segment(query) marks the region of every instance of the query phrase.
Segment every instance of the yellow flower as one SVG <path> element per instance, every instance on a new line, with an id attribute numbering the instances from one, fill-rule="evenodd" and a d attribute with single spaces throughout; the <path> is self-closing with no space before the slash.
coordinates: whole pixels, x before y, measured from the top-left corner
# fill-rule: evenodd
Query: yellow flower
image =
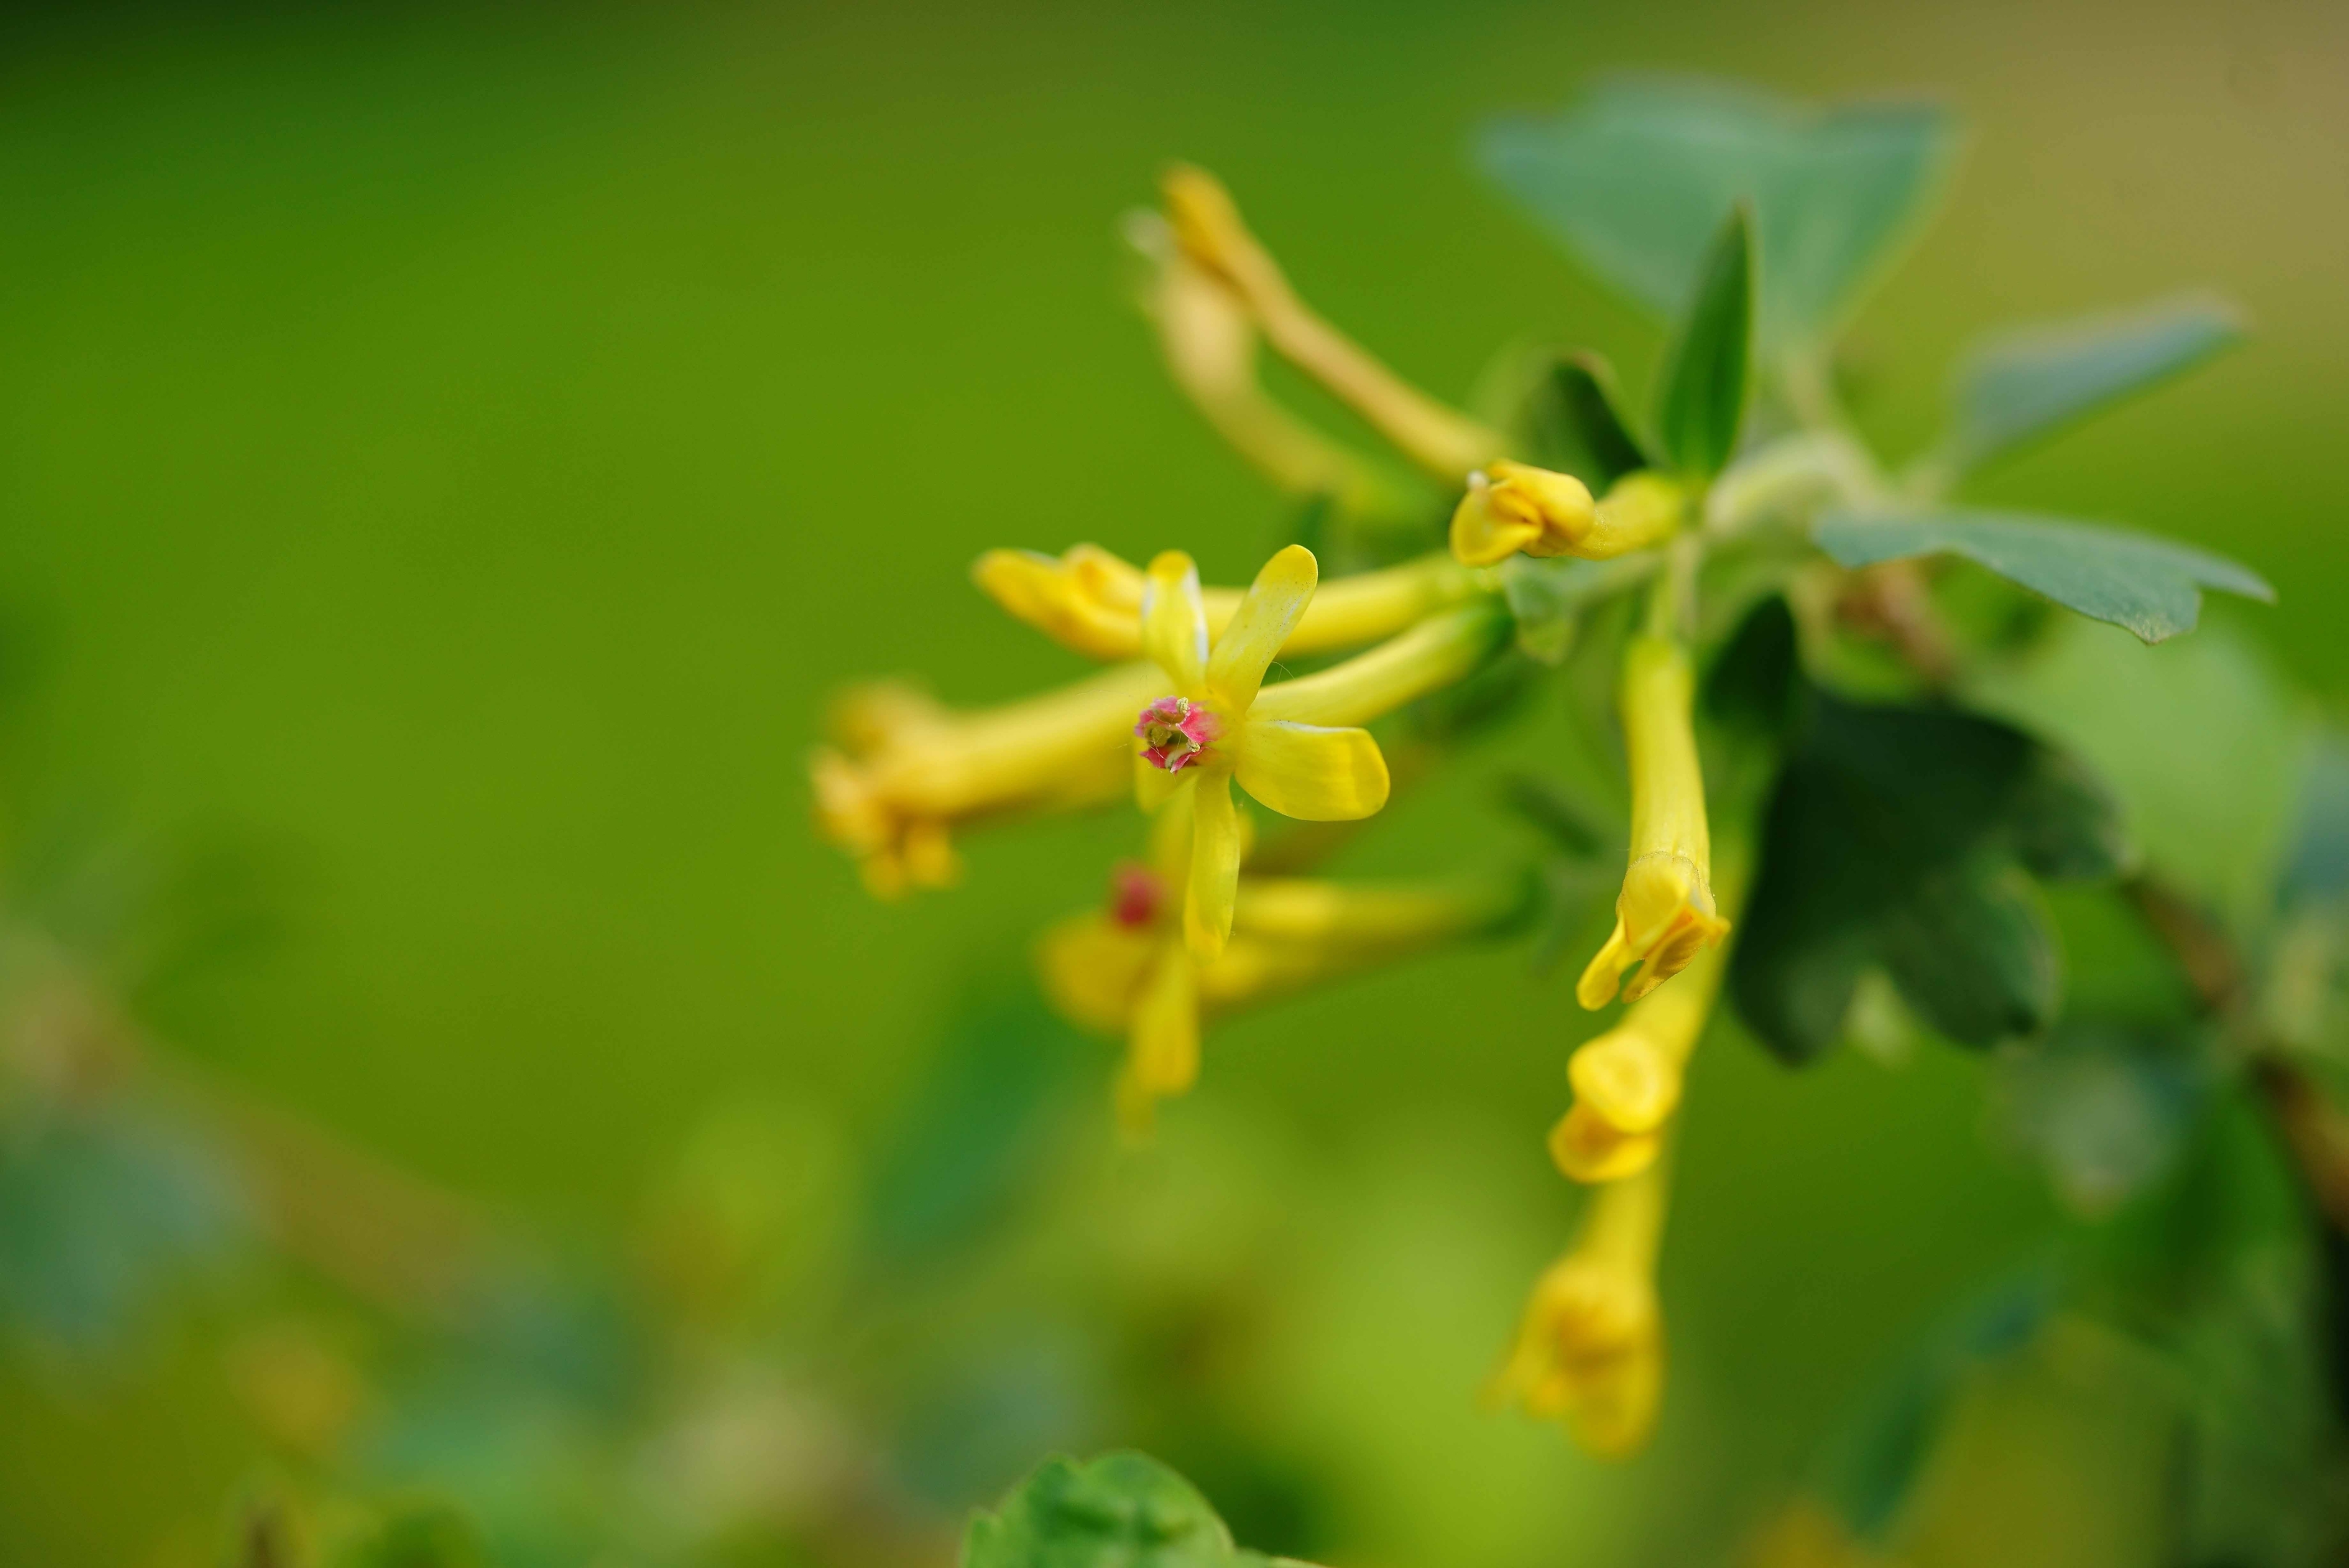
<path id="1" fill-rule="evenodd" d="M 1247 228 L 1228 193 L 1213 176 L 1192 166 L 1171 167 L 1162 184 L 1169 223 L 1183 254 L 1237 296 L 1278 351 L 1352 408 L 1405 454 L 1431 472 L 1454 483 L 1504 453 L 1505 444 L 1500 435 L 1413 388 L 1307 306 L 1293 290 L 1276 262 Z"/>
<path id="2" fill-rule="evenodd" d="M 857 859 L 868 888 L 881 897 L 896 897 L 908 888 L 948 886 L 959 872 L 948 829 L 991 817 L 1106 802 L 1130 787 L 1129 732 L 1136 706 L 1163 686 L 1164 676 L 1149 665 L 1120 665 L 1055 692 L 993 709 L 957 713 L 901 683 L 878 683 L 844 694 L 831 716 L 834 745 L 819 749 L 810 762 L 819 829 Z"/>
<path id="3" fill-rule="evenodd" d="M 1047 930 L 1037 949 L 1040 980 L 1055 1008 L 1078 1024 L 1126 1037 L 1128 1049 L 1115 1094 L 1121 1125 L 1132 1137 L 1148 1134 L 1156 1100 L 1185 1092 L 1196 1077 L 1201 1022 L 1492 928 L 1510 914 L 1514 901 L 1502 888 L 1340 884 L 1318 879 L 1241 877 L 1237 886 L 1231 939 L 1216 959 L 1197 960 L 1185 940 L 1175 898 L 1188 865 L 1187 826 L 1180 813 L 1165 812 L 1154 820 L 1150 862 L 1117 867 L 1107 909 L 1069 918 Z"/>
<path id="4" fill-rule="evenodd" d="M 1586 1449 L 1604 1456 L 1622 1456 L 1638 1449 L 1651 1434 L 1661 1401 L 1664 1357 L 1661 1315 L 1653 1278 L 1665 1210 L 1665 1167 L 1658 1162 L 1639 1175 L 1596 1189 L 1573 1249 L 1542 1273 L 1533 1289 L 1510 1354 L 1490 1388 L 1495 1399 L 1520 1404 L 1531 1416 L 1561 1420 Z"/>
<path id="5" fill-rule="evenodd" d="M 1187 818 L 1191 849 L 1184 900 L 1184 929 L 1192 950 L 1202 958 L 1215 957 L 1228 938 L 1240 857 L 1240 827 L 1230 788 L 1235 779 L 1260 805 L 1306 821 L 1352 821 L 1381 810 L 1391 788 L 1384 757 L 1361 723 L 1469 673 L 1498 643 L 1507 619 L 1487 604 L 1450 612 L 1328 670 L 1266 689 L 1260 683 L 1313 596 L 1319 571 L 1311 552 L 1293 545 L 1276 554 L 1258 575 L 1210 652 L 1206 612 L 1194 563 L 1181 552 L 1162 553 L 1149 567 L 1143 616 L 1143 647 L 1174 691 L 1144 706 L 1132 726 L 1138 743 L 1137 789 L 1145 810 L 1164 806 Z"/>
<path id="6" fill-rule="evenodd" d="M 1678 530 L 1684 510 L 1684 492 L 1670 478 L 1644 471 L 1624 476 L 1597 503 L 1579 479 L 1522 463 L 1502 461 L 1468 474 L 1467 490 L 1455 510 L 1450 526 L 1451 552 L 1460 563 L 1473 566 L 1490 566 L 1516 553 L 1544 557 L 1569 555 L 1588 559 L 1609 559 L 1658 544 Z"/>
<path id="7" fill-rule="evenodd" d="M 1096 545 L 1079 544 L 1057 557 L 1026 550 L 997 549 L 983 555 L 972 568 L 975 582 L 1005 610 L 1074 650 L 1102 659 L 1132 659 L 1140 656 L 1145 578 L 1142 570 Z M 1478 575 L 1438 554 L 1413 561 L 1320 584 L 1280 651 L 1299 656 L 1356 646 L 1394 635 L 1436 611 L 1486 591 Z M 1206 587 L 1201 594 L 1211 635 L 1221 636 L 1244 597 L 1240 588 Z"/>
<path id="8" fill-rule="evenodd" d="M 1615 930 L 1579 979 L 1576 995 L 1584 1007 L 1596 1010 L 1618 996 L 1634 1002 L 1687 966 L 1700 950 L 1726 935 L 1730 923 L 1717 913 L 1711 884 L 1711 855 L 1703 788 L 1692 728 L 1693 676 L 1685 649 L 1671 639 L 1644 633 L 1629 641 L 1619 695 L 1632 793 L 1630 861 L 1619 898 Z M 1627 985 L 1624 972 L 1643 963 L 1639 974 Z"/>
<path id="9" fill-rule="evenodd" d="M 1588 1184 L 1620 1180 L 1650 1167 L 1661 1148 L 1662 1129 L 1680 1106 L 1686 1062 L 1704 1031 L 1724 968 L 1723 950 L 1716 947 L 1699 952 L 1677 984 L 1660 988 L 1635 1003 L 1614 1028 L 1581 1044 L 1568 1063 L 1568 1077 L 1578 1098 L 1550 1134 L 1549 1149 L 1561 1172 Z"/>

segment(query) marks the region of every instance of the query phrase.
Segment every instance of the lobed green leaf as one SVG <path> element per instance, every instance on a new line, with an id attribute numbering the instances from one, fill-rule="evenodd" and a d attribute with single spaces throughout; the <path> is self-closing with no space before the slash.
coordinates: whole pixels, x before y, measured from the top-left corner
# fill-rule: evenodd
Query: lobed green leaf
<path id="1" fill-rule="evenodd" d="M 1014 1488 L 997 1511 L 975 1515 L 964 1538 L 959 1568 L 1268 1568 L 1278 1560 L 1236 1547 L 1224 1522 L 1195 1488 L 1166 1466 L 1139 1452 L 1121 1451 L 1083 1462 L 1059 1456 L 1047 1459 Z"/>
<path id="2" fill-rule="evenodd" d="M 1814 109 L 1750 88 L 1705 79 L 1633 78 L 1604 82 L 1567 112 L 1553 118 L 1496 120 L 1481 136 L 1477 151 L 1483 170 L 1599 276 L 1659 312 L 1677 311 L 1695 289 L 1711 238 L 1741 199 L 1754 209 L 1761 283 L 1757 327 L 1765 361 L 1818 344 L 1836 329 L 1934 205 L 1960 142 L 1954 117 L 1939 106 L 1888 104 Z"/>
<path id="3" fill-rule="evenodd" d="M 1820 519 L 1813 536 L 1828 556 L 1847 568 L 1942 552 L 1961 556 L 2083 615 L 2123 627 L 2149 644 L 2191 630 L 2199 619 L 2202 588 L 2216 588 L 2272 603 L 2274 588 L 2251 569 L 2210 553 L 2153 536 L 2057 518 L 1982 510 L 1945 509 L 1923 514 L 1837 513 Z"/>

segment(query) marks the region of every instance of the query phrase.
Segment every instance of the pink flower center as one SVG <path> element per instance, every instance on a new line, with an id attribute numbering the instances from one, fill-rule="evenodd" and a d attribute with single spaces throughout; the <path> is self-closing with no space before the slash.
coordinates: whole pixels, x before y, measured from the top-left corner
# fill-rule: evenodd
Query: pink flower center
<path id="1" fill-rule="evenodd" d="M 1115 866 L 1112 877 L 1111 918 L 1120 928 L 1137 929 L 1154 924 L 1165 895 L 1162 880 L 1147 867 L 1133 861 L 1123 861 Z"/>
<path id="2" fill-rule="evenodd" d="M 1143 709 L 1133 732 L 1145 742 L 1144 759 L 1172 774 L 1197 761 L 1222 732 L 1219 722 L 1206 705 L 1171 695 L 1157 701 Z"/>

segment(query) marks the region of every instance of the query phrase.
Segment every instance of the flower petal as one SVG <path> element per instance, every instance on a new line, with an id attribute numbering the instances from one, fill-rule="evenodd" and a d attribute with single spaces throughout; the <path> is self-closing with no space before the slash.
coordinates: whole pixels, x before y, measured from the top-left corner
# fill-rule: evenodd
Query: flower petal
<path id="1" fill-rule="evenodd" d="M 1391 781 L 1381 752 L 1367 730 L 1357 728 L 1326 728 L 1287 722 L 1255 722 L 1244 727 L 1234 748 L 1238 781 L 1257 801 L 1283 815 L 1312 822 L 1353 820 L 1373 815 L 1387 803 Z"/>
<path id="2" fill-rule="evenodd" d="M 1659 1132 L 1627 1132 L 1616 1127 L 1587 1104 L 1578 1102 L 1552 1128 L 1547 1147 L 1558 1170 L 1571 1179 L 1588 1184 L 1612 1182 L 1640 1173 L 1653 1164 L 1661 1147 L 1662 1137 Z"/>
<path id="3" fill-rule="evenodd" d="M 1113 1034 L 1129 1029 L 1136 1011 L 1136 998 L 1157 941 L 1148 931 L 1120 926 L 1095 912 L 1068 918 L 1047 930 L 1037 945 L 1036 957 L 1039 975 L 1048 999 L 1058 1012 L 1073 1023 Z"/>
<path id="4" fill-rule="evenodd" d="M 1262 569 L 1218 639 L 1206 666 L 1208 696 L 1230 714 L 1243 713 L 1254 701 L 1266 671 L 1289 637 L 1313 595 L 1318 580 L 1318 564 L 1310 550 L 1293 544 L 1278 552 Z"/>
<path id="5" fill-rule="evenodd" d="M 1208 640 L 1203 598 L 1195 565 L 1187 553 L 1170 551 L 1158 555 L 1150 564 L 1143 599 L 1142 644 L 1144 654 L 1163 670 L 1178 692 L 1188 697 L 1203 694 Z"/>
<path id="6" fill-rule="evenodd" d="M 1219 770 L 1202 774 L 1193 786 L 1193 844 L 1185 909 L 1185 932 L 1191 951 L 1202 958 L 1213 958 L 1221 952 L 1229 936 L 1243 845 L 1243 832 L 1230 789 L 1230 775 Z"/>
<path id="7" fill-rule="evenodd" d="M 1199 1025 L 1195 961 L 1180 944 L 1162 941 L 1152 963 L 1133 1016 L 1130 1039 L 1131 1068 L 1141 1085 L 1158 1096 L 1185 1093 L 1195 1080 L 1198 1064 Z"/>

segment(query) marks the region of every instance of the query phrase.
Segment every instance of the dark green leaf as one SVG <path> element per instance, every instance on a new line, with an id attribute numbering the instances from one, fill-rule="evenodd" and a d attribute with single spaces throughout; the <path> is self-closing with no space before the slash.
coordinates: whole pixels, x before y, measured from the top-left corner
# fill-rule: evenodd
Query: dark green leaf
<path id="1" fill-rule="evenodd" d="M 1957 389 L 1957 421 L 1949 455 L 1956 467 L 1968 470 L 2055 431 L 2099 409 L 2154 386 L 2239 341 L 2243 332 L 2240 313 L 2222 300 L 2197 297 L 2165 301 L 2126 315 L 2108 316 L 2002 336 L 1983 345 L 1968 359 Z"/>
<path id="2" fill-rule="evenodd" d="M 1483 169 L 1599 275 L 1661 313 L 1679 310 L 1693 291 L 1710 240 L 1741 198 L 1754 209 L 1761 282 L 1758 331 L 1765 358 L 1816 344 L 1832 333 L 1919 225 L 1939 192 L 1959 141 L 1950 113 L 1930 105 L 1873 105 L 1815 110 L 1740 86 L 1703 80 L 1630 78 L 1604 83 L 1562 116 L 1495 122 L 1480 138 Z"/>
<path id="3" fill-rule="evenodd" d="M 1723 645 L 1703 680 L 1703 707 L 1714 722 L 1774 738 L 1791 732 L 1799 718 L 1803 689 L 1797 634 L 1793 617 L 1783 597 L 1773 593 L 1754 605 Z"/>
<path id="4" fill-rule="evenodd" d="M 2330 732 L 2321 740 L 2310 760 L 2302 780 L 2299 826 L 2282 880 L 2279 902 L 2288 907 L 2307 901 L 2338 899 L 2349 892 L 2349 738 Z"/>
<path id="5" fill-rule="evenodd" d="M 1614 836 L 1602 826 L 1596 813 L 1557 784 L 1536 775 L 1521 774 L 1506 777 L 1501 784 L 1501 803 L 1543 833 L 1561 853 L 1584 859 L 1596 855 Z"/>
<path id="6" fill-rule="evenodd" d="M 1765 814 L 1760 867 L 1732 961 L 1732 992 L 1741 1014 L 1764 1044 L 1790 1063 L 1810 1060 L 1839 1040 L 1859 976 L 1873 965 L 1884 967 L 1919 1018 L 1952 1040 L 1976 1046 L 2037 1032 L 2052 1022 L 2060 995 L 2057 951 L 2045 913 L 2023 874 L 2023 864 L 2052 875 L 2100 872 L 2114 865 L 2118 829 L 2103 794 L 2021 732 L 1990 719 L 1947 710 L 1857 706 L 1813 691 L 1809 722 L 1783 769 Z"/>
<path id="7" fill-rule="evenodd" d="M 1222 1521 L 1199 1492 L 1180 1476 L 1147 1456 L 1130 1451 L 1112 1453 L 1086 1463 L 1058 1457 L 1047 1460 L 1018 1485 L 995 1512 L 975 1515 L 964 1539 L 960 1568 L 1237 1568 L 1266 1560 L 1236 1549 Z"/>
<path id="8" fill-rule="evenodd" d="M 2123 627 L 2149 644 L 2192 629 L 2199 618 L 2201 587 L 2211 587 L 2271 602 L 2275 592 L 2258 574 L 2223 557 L 2157 537 L 2070 521 L 2021 514 L 1952 509 L 1916 514 L 1842 513 L 1827 515 L 1816 526 L 1816 540 L 1831 557 L 1848 568 L 1940 552 L 1960 555 L 2083 615 Z"/>
<path id="9" fill-rule="evenodd" d="M 1726 465 L 1734 451 L 1745 408 L 1752 330 L 1753 276 L 1748 213 L 1743 204 L 1732 211 L 1711 248 L 1661 374 L 1658 420 L 1659 441 L 1671 463 L 1683 473 L 1708 478 Z"/>
<path id="10" fill-rule="evenodd" d="M 1515 421 L 1525 453 L 1531 462 L 1582 479 L 1594 493 L 1601 493 L 1621 476 L 1651 464 L 1622 412 L 1612 369 L 1603 357 L 1588 351 L 1547 354 L 1536 368 Z"/>

